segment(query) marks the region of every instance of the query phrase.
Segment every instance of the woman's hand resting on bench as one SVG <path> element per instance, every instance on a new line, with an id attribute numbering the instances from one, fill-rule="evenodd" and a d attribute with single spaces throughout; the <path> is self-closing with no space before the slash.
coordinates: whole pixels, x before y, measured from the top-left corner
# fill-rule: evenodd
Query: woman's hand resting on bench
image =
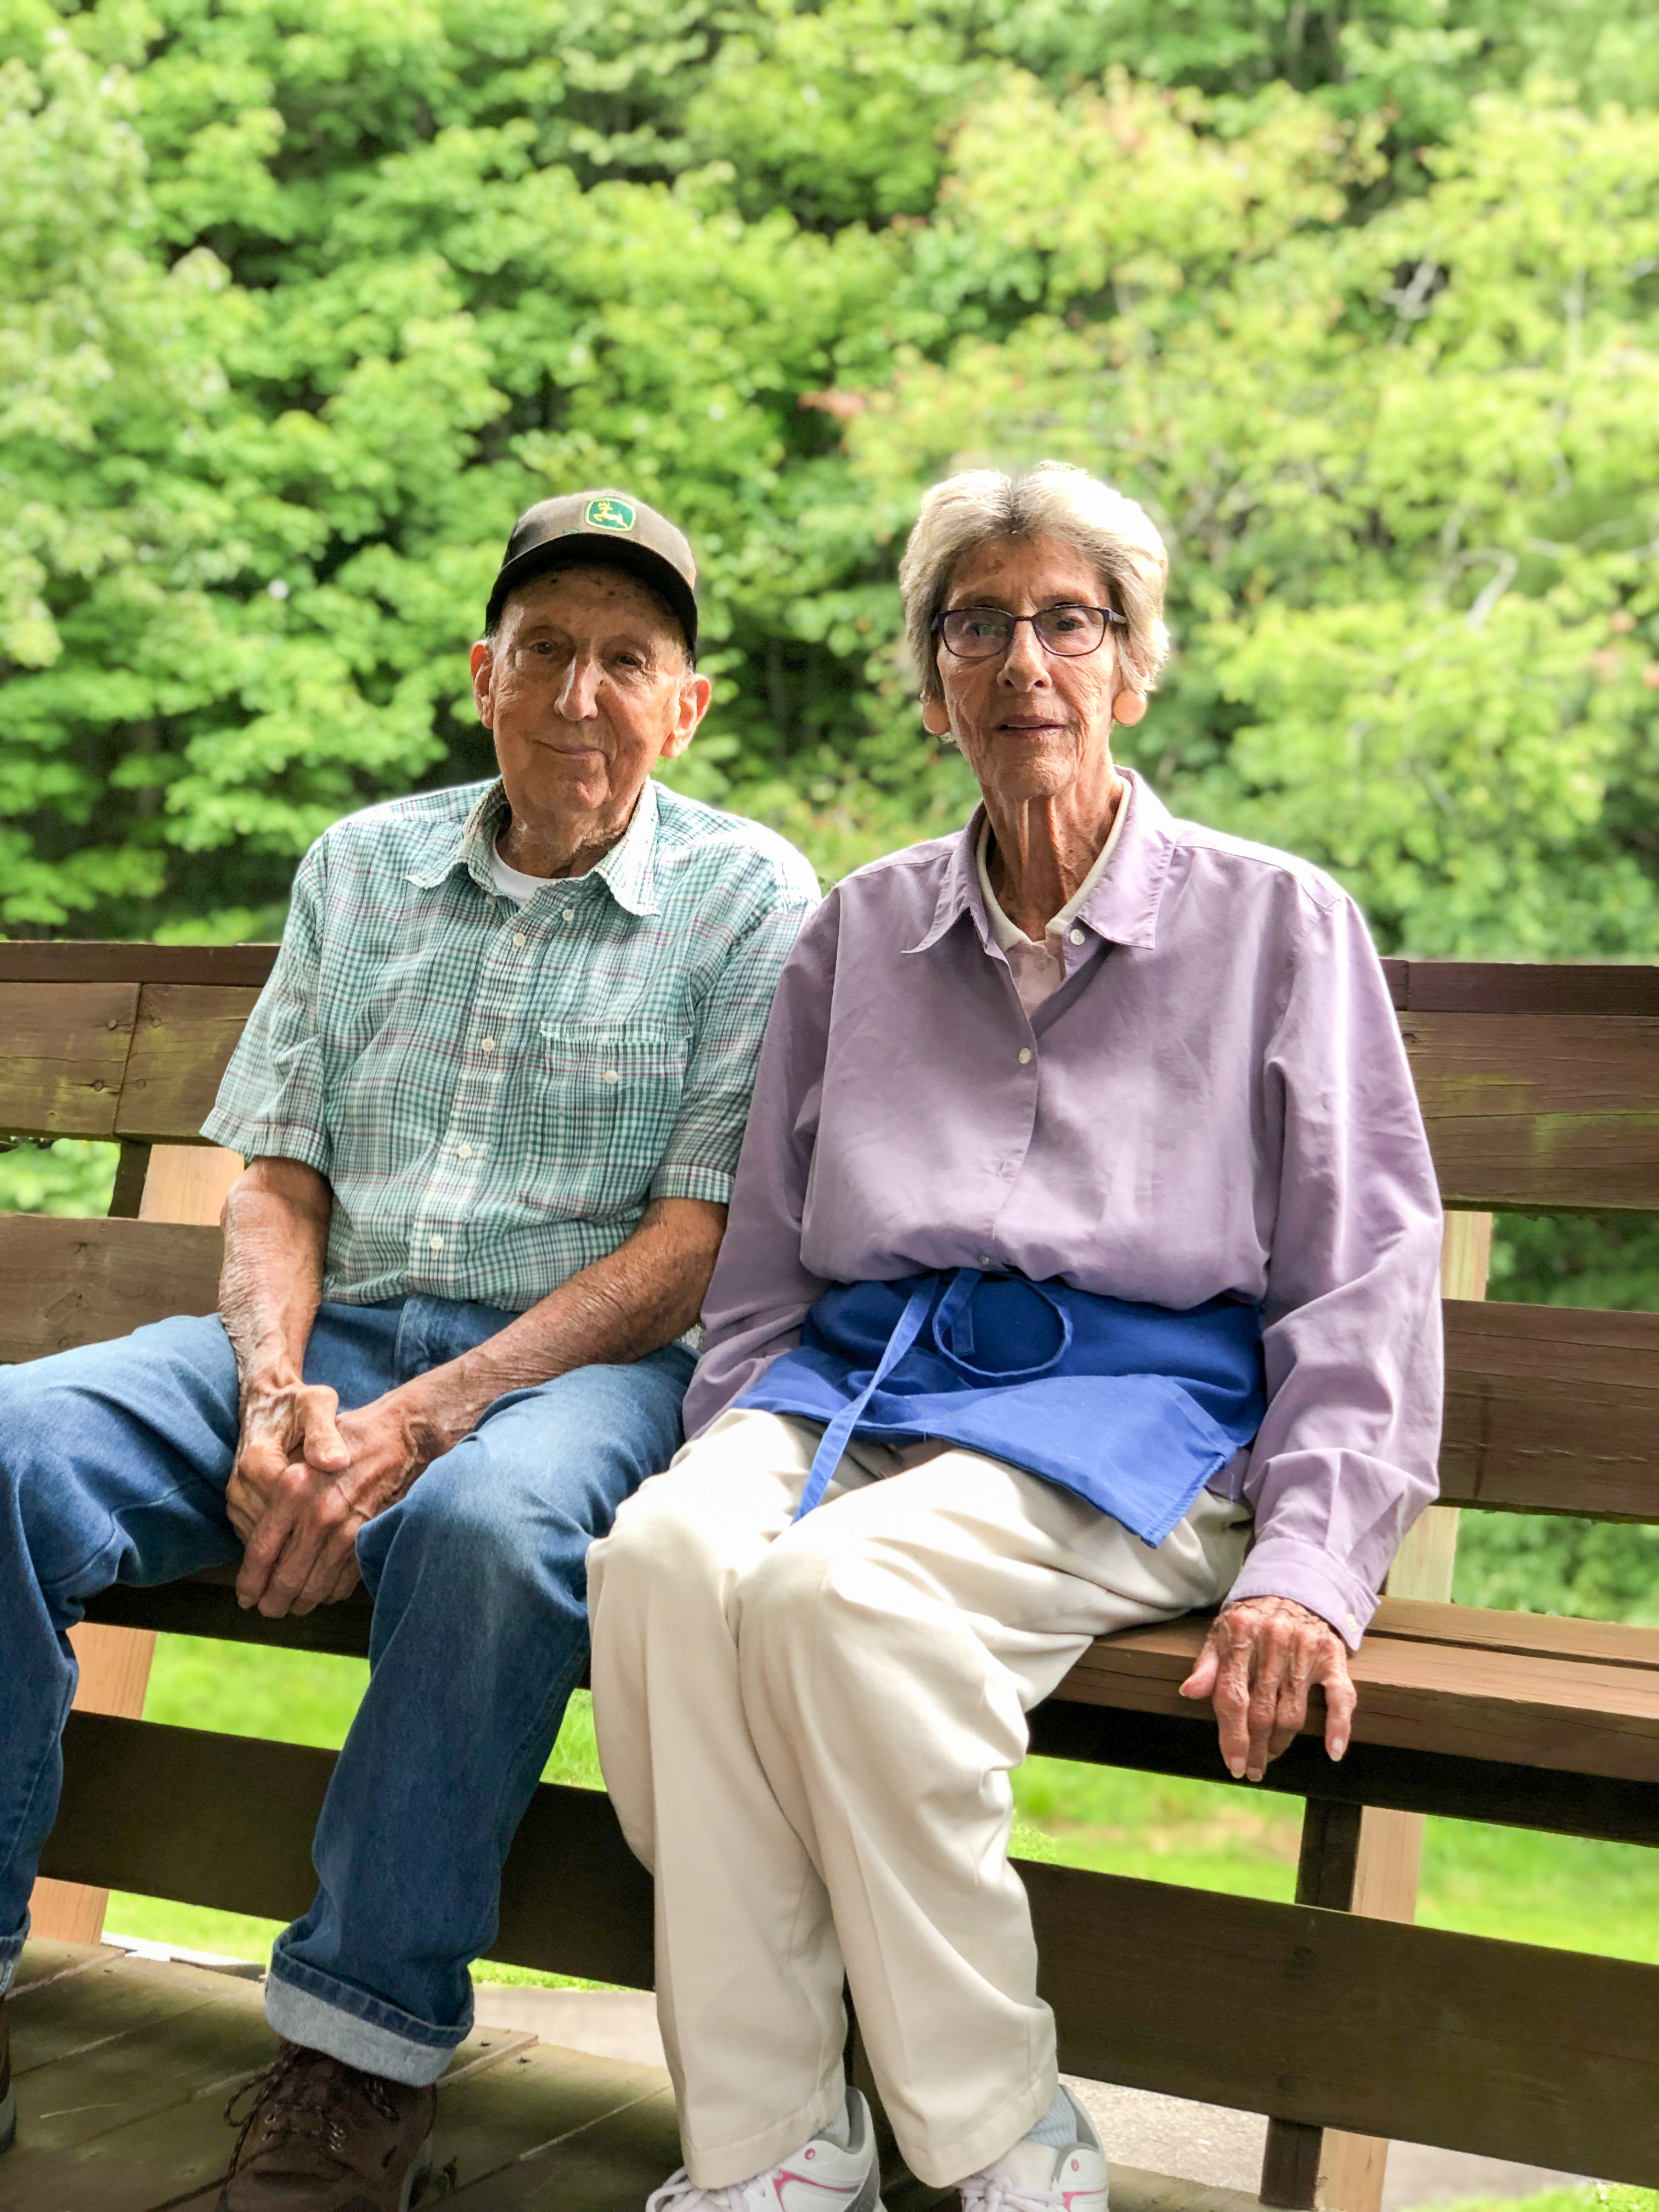
<path id="1" fill-rule="evenodd" d="M 1180 1692 L 1186 1698 L 1213 1699 L 1224 1760 L 1235 1778 L 1262 1779 L 1267 1765 L 1285 1750 L 1305 1725 L 1310 1690 L 1316 1685 L 1323 1689 L 1326 1703 L 1325 1746 L 1332 1759 L 1341 1759 L 1347 1747 L 1357 1699 L 1342 1640 L 1322 1618 L 1292 1600 L 1257 1596 L 1225 1607 L 1214 1620 L 1195 1666 Z"/>

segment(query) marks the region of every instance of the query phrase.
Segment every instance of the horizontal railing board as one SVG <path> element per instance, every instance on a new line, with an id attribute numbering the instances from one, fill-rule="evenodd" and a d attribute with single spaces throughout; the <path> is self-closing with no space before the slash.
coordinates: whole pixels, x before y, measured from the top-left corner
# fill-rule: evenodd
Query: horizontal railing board
<path id="1" fill-rule="evenodd" d="M 12 1135 L 107 1139 L 113 1136 L 138 999 L 138 987 L 130 982 L 100 981 L 81 984 L 70 990 L 48 983 L 0 981 L 0 1132 Z"/>
<path id="2" fill-rule="evenodd" d="M 0 1216 L 0 1361 L 24 1361 L 126 1334 L 136 1327 L 176 1314 L 207 1314 L 216 1310 L 222 1240 L 217 1228 L 106 1218 L 82 1219 L 18 1214 Z"/>
<path id="3" fill-rule="evenodd" d="M 1633 1667 L 1659 1676 L 1659 1628 L 1634 1626 L 1621 1623 L 1480 1607 L 1441 1601 L 1383 1597 L 1367 1631 L 1368 1637 L 1402 1638 L 1425 1644 L 1595 1662 L 1605 1665 Z"/>
<path id="4" fill-rule="evenodd" d="M 1444 1502 L 1493 1509 L 1659 1522 L 1659 1316 L 1466 1301 L 1447 1301 L 1448 1392 L 1441 1471 Z M 217 1229 L 141 1223 L 0 1215 L 0 1359 L 21 1359 L 116 1335 L 172 1313 L 213 1310 L 222 1249 Z"/>
<path id="5" fill-rule="evenodd" d="M 331 1751 L 76 1711 L 66 1727 L 64 1786 L 58 1815 L 40 1864 L 46 1876 L 288 1921 L 307 1910 L 316 1887 L 309 1851 L 335 1758 Z M 602 1792 L 541 1784 L 521 1826 L 503 1880 L 500 1935 L 488 1955 L 517 1964 L 641 1988 L 653 1984 L 651 1880 L 627 1850 L 609 1800 Z"/>
<path id="6" fill-rule="evenodd" d="M 1063 2064 L 1086 2075 L 1237 2107 L 1639 2182 L 1652 2179 L 1651 2083 L 1659 2059 L 1659 1969 L 1052 1866 L 1026 1865 L 1046 1997 L 1056 2008 Z M 76 1713 L 68 1727 L 64 1796 L 42 1866 L 48 1876 L 285 1919 L 305 1910 L 313 1888 L 309 1843 L 333 1762 L 325 1751 Z M 653 1981 L 651 1883 L 629 1852 L 604 1795 L 542 1784 L 512 1849 L 504 1881 L 501 1927 L 488 1955 L 517 1964 L 643 1988 Z"/>
<path id="7" fill-rule="evenodd" d="M 1657 2173 L 1650 2087 L 1659 2053 L 1659 1968 L 1299 1906 L 1045 1864 L 1023 1865 L 1039 1946 L 1039 1989 L 1056 2013 L 1061 2067 L 1078 2075 L 1300 2122 L 1646 2183 Z"/>
<path id="8" fill-rule="evenodd" d="M 1466 1208 L 1561 1210 L 1659 1209 L 1659 1016 L 1411 1012 L 1401 1020 L 1443 1197 L 1448 1204 Z"/>
<path id="9" fill-rule="evenodd" d="M 1606 1014 L 1659 1017 L 1659 965 L 1649 963 L 1609 964 L 1561 963 L 1475 962 L 1390 957 L 1382 961 L 1396 1009 L 1439 1012 Z"/>
<path id="10" fill-rule="evenodd" d="M 1401 1638 L 1369 1638 L 1350 1661 L 1358 1698 L 1352 1740 L 1647 1784 L 1659 1784 L 1659 1670 L 1540 1654 L 1428 1644 Z M 1178 1694 L 1207 1632 L 1204 1620 L 1187 1618 L 1097 1640 L 1065 1679 L 1056 1694 L 1075 1703 L 1097 1702 L 1213 1725 L 1207 1711 Z M 1305 1731 L 1318 1736 L 1325 1726 L 1322 1694 L 1312 1693 Z"/>
<path id="11" fill-rule="evenodd" d="M 1278 1795 L 1451 1818 L 1588 1838 L 1659 1847 L 1659 1786 L 1382 1744 L 1355 1742 L 1341 1762 L 1334 1764 L 1314 1736 L 1301 1735 L 1267 1770 L 1261 1784 L 1235 1784 L 1221 1761 L 1213 1714 L 1207 1707 L 1188 1706 L 1180 1716 L 1073 1702 L 1060 1693 L 1030 1714 L 1030 1751 L 1039 1755 L 1200 1780 L 1226 1788 L 1265 1790 Z"/>
<path id="12" fill-rule="evenodd" d="M 1440 1463 L 1441 1495 L 1447 1504 L 1518 1511 L 1567 1513 L 1589 1517 L 1659 1522 L 1659 1315 L 1487 1301 L 1448 1300 L 1443 1306 L 1446 1338 L 1446 1405 Z"/>
<path id="13" fill-rule="evenodd" d="M 117 1133 L 125 1139 L 167 1143 L 197 1139 L 216 1097 L 222 1077 L 258 994 L 241 986 L 155 983 L 143 986 L 116 1123 Z"/>
<path id="14" fill-rule="evenodd" d="M 269 976 L 278 949 L 275 944 L 224 945 L 168 945 L 139 942 L 74 940 L 13 940 L 0 943 L 0 983 L 40 981 L 56 985 L 106 981 L 250 986 L 257 990 Z"/>

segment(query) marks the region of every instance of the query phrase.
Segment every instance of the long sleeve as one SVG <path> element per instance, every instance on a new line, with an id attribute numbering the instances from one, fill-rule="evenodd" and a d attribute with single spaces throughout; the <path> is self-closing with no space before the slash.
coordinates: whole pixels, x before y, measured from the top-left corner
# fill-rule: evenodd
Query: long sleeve
<path id="1" fill-rule="evenodd" d="M 771 1359 L 799 1342 L 804 1316 L 829 1285 L 801 1264 L 803 1223 L 821 1099 L 835 976 L 838 901 L 834 893 L 809 921 L 784 966 L 769 1020 L 741 1152 L 728 1224 L 703 1310 L 708 1345 L 688 1391 L 684 1408 L 685 1433 L 695 1437 L 756 1382 Z"/>
<path id="2" fill-rule="evenodd" d="M 1284 1595 L 1310 1607 L 1357 1647 L 1393 1555 L 1415 1517 L 1436 1497 L 1443 1360 L 1437 1274 L 1442 1218 L 1431 1159 L 1386 981 L 1358 909 L 1343 898 L 1310 902 L 1267 1062 L 1268 1110 L 1279 1117 L 1279 1206 L 1271 1236 L 1264 1341 L 1269 1404 L 1243 1486 L 1257 1518 L 1255 1543 L 1231 1596 Z"/>

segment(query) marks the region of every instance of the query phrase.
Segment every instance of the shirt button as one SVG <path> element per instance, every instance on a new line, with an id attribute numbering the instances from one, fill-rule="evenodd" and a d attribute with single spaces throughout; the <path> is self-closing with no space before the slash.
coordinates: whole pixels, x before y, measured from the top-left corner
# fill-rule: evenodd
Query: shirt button
<path id="1" fill-rule="evenodd" d="M 1018 1056 L 1020 1066 L 1029 1065 L 1032 1059 L 1033 1055 L 1030 1048 L 1022 1048 Z"/>
<path id="2" fill-rule="evenodd" d="M 443 1241 L 441 1235 L 434 1234 L 428 1238 L 430 1249 L 435 1251 L 442 1249 Z"/>
<path id="3" fill-rule="evenodd" d="M 1351 1631 L 1357 1631 L 1359 1625 L 1356 1615 L 1352 1611 L 1349 1611 L 1346 1616 L 1346 1624 Z"/>
<path id="4" fill-rule="evenodd" d="M 563 921 L 568 923 L 574 921 L 574 910 L 568 908 L 562 909 L 561 917 Z"/>
<path id="5" fill-rule="evenodd" d="M 620 1080 L 619 1071 L 613 1069 L 606 1069 L 602 1072 L 602 1079 L 608 1084 L 616 1084 Z"/>
<path id="6" fill-rule="evenodd" d="M 492 1037 L 487 1037 L 481 1042 L 480 1049 L 483 1054 L 489 1054 L 495 1051 L 497 1042 Z"/>
<path id="7" fill-rule="evenodd" d="M 521 950 L 525 948 L 527 943 L 527 939 L 523 933 L 516 933 L 513 935 L 512 941 L 514 947 Z"/>
<path id="8" fill-rule="evenodd" d="M 1081 946 L 1085 942 L 1085 932 L 1079 928 L 1073 928 L 1070 933 L 1070 943 L 1075 946 Z"/>
<path id="9" fill-rule="evenodd" d="M 979 1256 L 976 1265 L 982 1269 L 990 1268 L 994 1264 L 993 1255 L 987 1254 Z"/>
<path id="10" fill-rule="evenodd" d="M 461 1143 L 456 1148 L 457 1156 L 463 1159 L 470 1159 L 473 1154 L 473 1149 L 470 1144 Z"/>

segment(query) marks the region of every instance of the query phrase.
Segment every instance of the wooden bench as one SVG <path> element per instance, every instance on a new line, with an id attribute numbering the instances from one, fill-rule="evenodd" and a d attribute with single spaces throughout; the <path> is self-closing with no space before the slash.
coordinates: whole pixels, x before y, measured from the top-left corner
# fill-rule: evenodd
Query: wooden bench
<path id="1" fill-rule="evenodd" d="M 1266 1786 L 1306 1800 L 1297 1903 L 1275 1904 L 1043 1864 L 1025 1867 L 1066 2067 L 1074 2073 L 1272 2115 L 1263 2201 L 1375 2212 L 1390 2136 L 1652 2185 L 1659 2180 L 1659 1968 L 1411 1926 L 1420 1815 L 1430 1814 L 1659 1845 L 1659 1632 L 1449 1605 L 1457 1508 L 1659 1522 L 1659 1316 L 1482 1304 L 1491 1209 L 1659 1209 L 1659 969 L 1391 962 L 1389 970 L 1446 1199 L 1449 1388 L 1442 1504 L 1413 1532 L 1357 1665 L 1361 1698 L 1352 1752 L 1333 1767 L 1310 1733 L 1271 1769 Z M 219 1234 L 200 1221 L 168 1221 L 224 1180 L 204 1170 L 190 1197 L 187 1154 L 271 951 L 42 944 L 0 945 L 0 1131 L 118 1139 L 122 1159 L 108 1221 L 0 1218 L 0 1358 L 25 1359 L 215 1303 Z M 289 1623 L 241 1613 L 222 1573 L 151 1591 L 112 1590 L 77 1635 L 110 1679 L 110 1652 L 136 1652 L 124 1696 L 95 1690 L 69 1723 L 65 1796 L 42 1873 L 62 1883 L 126 1889 L 285 1919 L 310 1900 L 309 1838 L 332 1763 L 324 1751 L 143 1723 L 131 1690 L 155 1630 L 362 1654 L 369 1617 L 362 1599 Z M 543 1785 L 511 1852 L 496 1958 L 640 1988 L 652 1983 L 650 1893 L 602 1794 Z M 1176 1695 L 1203 1627 L 1187 1621 L 1099 1642 L 1032 1720 L 1039 1752 L 1225 1783 L 1209 1717 Z"/>

